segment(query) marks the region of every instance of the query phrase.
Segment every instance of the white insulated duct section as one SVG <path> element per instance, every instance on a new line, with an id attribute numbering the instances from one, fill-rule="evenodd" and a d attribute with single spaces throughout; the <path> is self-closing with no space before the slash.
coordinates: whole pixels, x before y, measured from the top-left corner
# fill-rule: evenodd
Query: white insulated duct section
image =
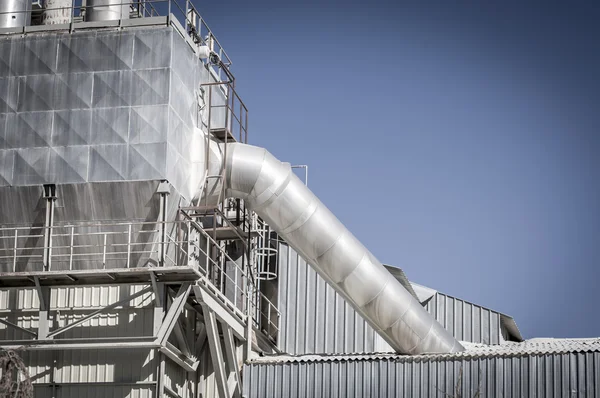
<path id="1" fill-rule="evenodd" d="M 47 25 L 66 24 L 71 22 L 72 4 L 72 0 L 44 0 L 44 10 L 42 16 L 42 24 Z"/>
<path id="2" fill-rule="evenodd" d="M 125 0 L 87 0 L 87 5 L 85 9 L 86 12 L 85 21 L 103 21 L 129 19 L 129 14 L 130 4 Z"/>
<path id="3" fill-rule="evenodd" d="M 244 199 L 249 207 L 268 223 L 284 240 L 307 260 L 397 352 L 407 354 L 440 353 L 451 353 L 465 350 L 458 341 L 426 312 L 422 306 L 344 226 L 292 171 L 290 164 L 281 162 L 263 148 L 236 143 L 227 145 L 226 164 L 226 196 Z M 211 145 L 210 175 L 219 175 L 223 153 L 215 145 Z M 219 188 L 214 185 L 209 191 L 209 199 Z"/>

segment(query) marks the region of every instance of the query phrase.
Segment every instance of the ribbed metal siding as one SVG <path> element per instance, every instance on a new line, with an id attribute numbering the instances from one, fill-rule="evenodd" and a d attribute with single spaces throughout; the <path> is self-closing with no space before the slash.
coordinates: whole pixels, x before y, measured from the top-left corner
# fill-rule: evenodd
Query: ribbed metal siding
<path id="1" fill-rule="evenodd" d="M 100 315 L 60 335 L 60 338 L 80 338 L 151 335 L 153 319 L 152 294 L 148 293 L 135 299 L 119 308 Z M 69 287 L 53 288 L 51 295 L 51 311 L 58 311 L 56 327 L 61 327 L 83 317 L 91 311 L 118 301 L 145 288 L 141 285 L 124 285 L 120 286 L 82 287 Z M 0 317 L 27 329 L 36 330 L 38 326 L 38 319 L 39 301 L 35 289 L 5 289 L 0 292 Z M 30 339 L 31 336 L 0 323 L 0 340 L 11 340 Z"/>
<path id="2" fill-rule="evenodd" d="M 279 346 L 283 351 L 294 354 L 311 353 L 346 353 L 384 351 L 392 350 L 357 313 L 303 260 L 295 251 L 284 244 L 279 244 L 279 269 L 280 273 L 279 298 L 280 321 Z"/>
<path id="3" fill-rule="evenodd" d="M 105 397 L 112 396 L 145 398 L 154 396 L 157 364 L 153 350 L 132 350 L 120 349 L 118 350 L 83 350 L 29 351 L 22 354 L 23 359 L 34 382 L 35 396 L 51 396 L 53 389 L 57 397 Z"/>
<path id="4" fill-rule="evenodd" d="M 554 355 L 443 361 L 437 360 L 425 362 L 402 362 L 387 359 L 356 361 L 307 362 L 273 364 L 258 364 L 245 367 L 244 392 L 247 398 L 304 397 L 368 397 L 377 398 L 400 397 L 440 397 L 455 396 L 472 397 L 477 395 L 483 397 L 596 397 L 600 396 L 600 353 L 573 353 Z"/>
<path id="5" fill-rule="evenodd" d="M 279 348 L 285 352 L 292 354 L 325 353 L 337 354 L 363 352 L 392 352 L 391 348 L 313 269 L 292 249 L 285 244 L 279 244 L 279 309 L 281 313 L 280 323 Z M 487 344 L 500 344 L 500 313 L 441 293 L 436 293 L 426 304 L 425 308 L 446 328 L 459 340 Z"/>
<path id="6" fill-rule="evenodd" d="M 454 335 L 459 340 L 487 344 L 500 344 L 500 313 L 485 308 L 438 292 L 425 305 L 426 310 L 434 316 L 437 321 Z"/>

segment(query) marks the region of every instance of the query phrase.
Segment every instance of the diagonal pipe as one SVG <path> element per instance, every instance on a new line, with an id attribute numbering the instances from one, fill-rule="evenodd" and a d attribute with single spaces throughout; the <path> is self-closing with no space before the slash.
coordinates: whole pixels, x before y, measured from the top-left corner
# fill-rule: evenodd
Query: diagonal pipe
<path id="1" fill-rule="evenodd" d="M 421 305 L 347 229 L 305 185 L 292 171 L 290 164 L 279 161 L 264 148 L 235 143 L 227 146 L 226 155 L 212 145 L 213 160 L 210 174 L 219 174 L 223 163 L 215 158 L 226 156 L 225 162 L 225 180 L 226 196 L 244 199 L 248 206 L 262 218 L 292 247 L 307 260 L 315 270 L 345 298 L 352 306 L 397 352 L 406 354 L 443 353 L 463 351 L 461 344 L 428 313 Z M 217 191 L 218 187 L 213 187 L 212 191 Z"/>

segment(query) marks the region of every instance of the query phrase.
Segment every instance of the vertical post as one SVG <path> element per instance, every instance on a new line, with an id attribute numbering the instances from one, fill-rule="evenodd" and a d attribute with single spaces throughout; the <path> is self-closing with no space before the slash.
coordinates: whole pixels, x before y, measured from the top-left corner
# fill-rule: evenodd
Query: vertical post
<path id="1" fill-rule="evenodd" d="M 208 193 L 208 179 L 210 167 L 210 154 L 211 132 L 212 104 L 212 85 L 208 84 L 208 101 L 207 130 L 205 148 L 205 170 L 207 171 L 206 176 L 204 183 L 205 184 L 203 192 Z M 205 194 L 205 206 L 208 202 L 208 196 L 209 195 Z M 199 201 L 202 199 L 200 197 Z"/>
<path id="2" fill-rule="evenodd" d="M 156 389 L 156 397 L 164 397 L 164 375 L 166 370 L 165 367 L 165 357 L 163 353 L 162 353 L 156 348 L 155 352 L 158 356 L 160 361 L 158 369 Z"/>
<path id="3" fill-rule="evenodd" d="M 127 239 L 127 258 L 126 267 L 129 268 L 130 268 L 131 255 L 131 241 L 132 229 L 132 225 L 131 222 L 128 226 Z"/>
<path id="4" fill-rule="evenodd" d="M 108 234 L 104 233 L 103 242 L 103 258 L 102 256 L 103 269 L 106 269 L 106 258 L 107 240 L 107 235 Z"/>
<path id="5" fill-rule="evenodd" d="M 157 191 L 159 195 L 159 213 L 158 217 L 159 225 L 160 236 L 159 253 L 159 266 L 163 267 L 165 266 L 165 262 L 167 246 L 167 224 L 166 226 L 167 218 L 167 214 L 168 196 L 170 192 L 169 183 L 165 180 L 160 182 Z M 179 255 L 176 251 L 175 256 L 176 260 Z M 177 242 L 175 245 L 177 246 Z"/>
<path id="6" fill-rule="evenodd" d="M 206 248 L 206 275 L 208 279 L 212 282 L 212 267 L 210 261 L 212 254 L 211 256 L 211 251 L 210 240 L 207 235 L 206 240 L 207 243 Z"/>
<path id="7" fill-rule="evenodd" d="M 71 226 L 70 233 L 70 245 L 69 264 L 69 270 L 72 270 L 73 268 L 73 253 L 74 247 L 73 249 L 74 241 L 74 226 Z"/>
<path id="8" fill-rule="evenodd" d="M 234 265 L 234 272 L 233 293 L 234 293 L 233 297 L 234 303 L 234 307 L 238 308 L 237 307 L 237 293 L 239 288 L 238 285 L 238 266 L 235 262 Z"/>
<path id="9" fill-rule="evenodd" d="M 18 229 L 15 229 L 14 240 L 13 259 L 13 272 L 16 272 L 17 255 L 18 241 Z"/>
<path id="10" fill-rule="evenodd" d="M 153 286 L 155 298 L 153 320 L 153 336 L 158 336 L 158 334 L 163 322 L 166 305 L 166 288 L 164 283 L 158 282 L 156 276 L 151 272 L 151 281 Z"/>
<path id="11" fill-rule="evenodd" d="M 50 295 L 51 291 L 49 287 L 45 286 L 43 288 L 40 284 L 38 277 L 34 277 L 34 281 L 36 286 L 40 307 L 38 321 L 38 340 L 44 340 L 48 339 L 49 329 L 50 328 L 49 321 Z"/>
<path id="12" fill-rule="evenodd" d="M 53 184 L 43 185 L 43 198 L 46 199 L 46 211 L 44 229 L 44 231 L 43 265 L 44 271 L 49 271 L 51 268 L 52 244 L 52 230 L 54 215 L 54 210 L 56 198 L 56 186 Z"/>
<path id="13" fill-rule="evenodd" d="M 246 332 L 244 356 L 244 360 L 247 361 L 251 357 L 252 343 L 252 325 L 253 321 L 252 308 L 251 310 L 252 305 L 251 301 L 252 290 L 250 282 L 247 277 L 245 280 L 246 302 Z"/>
<path id="14" fill-rule="evenodd" d="M 191 223 L 188 219 L 187 224 L 187 262 L 186 266 L 190 266 L 192 265 L 192 261 L 191 242 Z"/>

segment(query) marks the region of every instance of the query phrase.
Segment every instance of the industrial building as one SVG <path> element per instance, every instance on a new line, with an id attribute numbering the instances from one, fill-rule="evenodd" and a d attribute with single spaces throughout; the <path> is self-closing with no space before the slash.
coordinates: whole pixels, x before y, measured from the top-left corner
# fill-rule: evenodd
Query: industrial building
<path id="1" fill-rule="evenodd" d="M 108 0 L 64 1 L 0 0 L 0 344 L 3 361 L 13 365 L 1 369 L 0 395 L 47 397 L 218 397 L 577 396 L 600 397 L 600 339 L 524 339 L 511 316 L 411 282 L 400 268 L 381 264 L 314 195 L 288 164 L 278 160 L 265 149 L 249 145 L 248 110 L 236 91 L 230 58 L 190 0 L 133 1 Z"/>

